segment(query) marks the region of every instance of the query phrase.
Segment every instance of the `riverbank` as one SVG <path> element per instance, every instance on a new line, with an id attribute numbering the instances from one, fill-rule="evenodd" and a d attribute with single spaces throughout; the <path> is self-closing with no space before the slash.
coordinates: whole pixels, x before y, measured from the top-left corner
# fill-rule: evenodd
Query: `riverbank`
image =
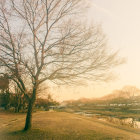
<path id="1" fill-rule="evenodd" d="M 115 140 L 139 140 L 140 138 L 140 129 L 129 128 L 125 127 L 121 127 L 115 124 L 113 124 L 99 120 L 78 115 L 69 113 L 61 112 L 47 112 L 43 111 L 45 112 L 38 112 L 33 114 L 33 129 L 27 133 L 20 130 L 23 130 L 25 118 L 25 114 L 12 114 L 0 113 L 0 140 L 20 140 L 18 139 L 27 140 L 36 140 L 40 139 L 45 140 L 80 140 Z"/>

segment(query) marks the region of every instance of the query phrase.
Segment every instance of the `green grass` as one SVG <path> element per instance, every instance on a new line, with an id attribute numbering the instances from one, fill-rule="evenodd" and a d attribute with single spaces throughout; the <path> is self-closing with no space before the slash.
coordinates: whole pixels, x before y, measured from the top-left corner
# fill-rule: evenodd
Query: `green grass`
<path id="1" fill-rule="evenodd" d="M 0 113 L 0 140 L 135 140 L 140 140 L 140 130 L 138 129 L 127 128 L 118 126 L 114 124 L 103 122 L 96 119 L 90 118 L 88 118 L 81 116 L 73 114 L 61 112 L 47 112 L 43 111 L 45 112 L 38 112 L 33 114 L 33 129 L 27 132 L 22 131 L 23 127 L 24 127 L 25 115 L 23 114 L 18 114 Z"/>

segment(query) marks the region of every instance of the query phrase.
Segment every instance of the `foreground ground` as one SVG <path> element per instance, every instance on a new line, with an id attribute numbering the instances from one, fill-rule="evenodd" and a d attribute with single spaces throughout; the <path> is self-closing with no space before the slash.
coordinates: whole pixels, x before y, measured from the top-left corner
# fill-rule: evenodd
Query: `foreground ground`
<path id="1" fill-rule="evenodd" d="M 140 129 L 136 129 L 130 128 L 124 126 L 120 126 L 113 124 L 97 120 L 98 119 L 88 118 L 86 117 L 73 114 L 61 112 L 38 112 L 33 114 L 33 128 L 31 131 L 27 132 L 23 132 L 22 130 L 24 126 L 25 116 L 26 115 L 20 114 L 0 113 L 0 140 L 140 140 Z"/>

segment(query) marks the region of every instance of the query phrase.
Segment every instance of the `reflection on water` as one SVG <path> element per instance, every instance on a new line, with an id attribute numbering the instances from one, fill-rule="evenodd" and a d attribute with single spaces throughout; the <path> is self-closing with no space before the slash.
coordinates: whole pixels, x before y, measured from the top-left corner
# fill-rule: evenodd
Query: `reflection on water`
<path id="1" fill-rule="evenodd" d="M 137 119 L 131 118 L 127 118 L 121 119 L 114 117 L 104 117 L 99 114 L 95 114 L 83 112 L 75 112 L 75 114 L 77 114 L 88 117 L 96 117 L 100 120 L 114 123 L 116 124 L 125 125 L 135 128 L 140 128 L 140 121 Z"/>

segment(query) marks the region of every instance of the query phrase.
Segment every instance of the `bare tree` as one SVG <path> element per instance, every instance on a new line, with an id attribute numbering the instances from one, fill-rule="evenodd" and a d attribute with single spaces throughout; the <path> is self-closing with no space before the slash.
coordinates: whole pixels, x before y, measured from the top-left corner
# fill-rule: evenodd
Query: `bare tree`
<path id="1" fill-rule="evenodd" d="M 128 99 L 132 99 L 137 96 L 140 95 L 140 89 L 136 88 L 138 87 L 128 85 L 126 87 L 125 85 L 122 89 L 122 92 L 124 92 L 124 95 L 125 93 Z"/>
<path id="2" fill-rule="evenodd" d="M 31 128 L 32 110 L 35 102 L 38 89 L 41 84 L 45 81 L 49 81 L 53 82 L 57 84 L 71 84 L 75 83 L 79 80 L 103 80 L 107 79 L 111 68 L 121 63 L 120 59 L 117 58 L 117 52 L 113 53 L 107 48 L 105 36 L 104 35 L 98 26 L 87 26 L 82 23 L 84 23 L 82 19 L 81 14 L 86 3 L 82 3 L 82 0 L 9 0 L 1 0 L 0 7 L 0 61 L 1 67 L 5 67 L 8 73 L 10 78 L 16 83 L 21 91 L 27 99 L 29 103 L 25 126 L 24 130 L 27 130 Z"/>

